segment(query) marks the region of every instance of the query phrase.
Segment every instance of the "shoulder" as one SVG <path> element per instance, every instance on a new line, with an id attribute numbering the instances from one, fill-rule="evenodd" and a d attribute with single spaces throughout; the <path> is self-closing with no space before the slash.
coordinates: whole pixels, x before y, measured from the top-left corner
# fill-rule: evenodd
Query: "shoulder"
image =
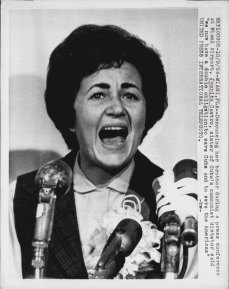
<path id="1" fill-rule="evenodd" d="M 135 166 L 133 174 L 131 179 L 130 186 L 131 189 L 136 192 L 144 198 L 146 202 L 150 212 L 149 217 L 150 221 L 154 223 L 159 228 L 160 228 L 160 224 L 159 224 L 157 215 L 156 214 L 156 200 L 155 195 L 152 188 L 152 183 L 154 179 L 162 175 L 163 173 L 163 169 L 153 163 L 145 156 L 139 151 L 138 150 L 135 156 Z"/>
<path id="2" fill-rule="evenodd" d="M 144 178 L 149 178 L 153 179 L 162 175 L 163 173 L 163 169 L 158 166 L 150 161 L 149 159 L 138 150 L 136 154 L 134 159 L 135 161 L 135 171 L 139 172 L 139 173 L 141 172 Z"/>
<path id="3" fill-rule="evenodd" d="M 17 177 L 15 192 L 15 194 L 20 189 L 25 190 L 29 192 L 32 192 L 34 190 L 35 186 L 35 182 L 34 182 L 36 174 L 38 170 L 34 170 L 34 171 L 27 173 L 21 175 Z"/>
<path id="4" fill-rule="evenodd" d="M 28 194 L 32 195 L 36 194 L 35 178 L 38 171 L 38 169 L 18 176 L 16 181 L 15 194 L 17 193 L 17 194 L 23 191 L 24 192 L 28 192 Z M 60 159 L 61 160 L 65 161 L 72 169 L 75 161 L 76 153 L 75 151 L 71 151 L 71 152 L 67 154 L 67 155 Z"/>
<path id="5" fill-rule="evenodd" d="M 137 192 L 141 195 L 147 199 L 152 203 L 152 201 L 155 203 L 153 200 L 152 187 L 152 183 L 154 179 L 162 175 L 163 174 L 163 170 L 161 168 L 154 164 L 145 156 L 139 151 L 137 151 L 137 152 L 134 159 L 135 163 L 135 166 L 133 174 L 130 183 L 130 188 Z"/>

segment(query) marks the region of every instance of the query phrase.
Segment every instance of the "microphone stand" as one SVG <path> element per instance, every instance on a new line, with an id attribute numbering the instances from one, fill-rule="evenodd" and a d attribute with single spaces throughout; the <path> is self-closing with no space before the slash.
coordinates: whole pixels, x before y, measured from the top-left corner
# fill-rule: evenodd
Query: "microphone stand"
<path id="1" fill-rule="evenodd" d="M 180 220 L 178 216 L 173 212 L 168 212 L 170 213 L 165 214 L 163 222 L 164 224 L 164 235 L 162 245 L 161 269 L 161 270 L 164 274 L 164 278 L 167 279 L 176 279 L 178 276 L 179 267 L 180 249 Z"/>
<path id="2" fill-rule="evenodd" d="M 171 211 L 162 216 L 164 227 L 164 236 L 162 244 L 162 253 L 161 270 L 164 274 L 164 279 L 182 279 L 184 276 L 187 268 L 188 260 L 188 248 L 192 247 L 196 245 L 198 241 L 197 230 L 197 220 L 193 217 L 187 217 L 182 227 L 180 224 L 180 219 L 175 213 Z M 183 263 L 181 271 L 178 276 L 179 265 L 180 251 L 180 247 L 181 243 L 183 246 Z"/>
<path id="3" fill-rule="evenodd" d="M 34 279 L 40 279 L 44 278 L 44 273 L 46 262 L 47 251 L 49 243 L 51 239 L 51 235 L 53 226 L 54 214 L 55 209 L 56 197 L 55 191 L 57 184 L 52 181 L 46 182 L 40 190 L 39 193 L 39 202 L 37 210 L 36 223 L 33 241 L 32 244 L 33 249 L 32 264 L 31 262 L 34 272 Z"/>
<path id="4" fill-rule="evenodd" d="M 56 199 L 68 192 L 71 184 L 72 178 L 72 173 L 71 168 L 63 161 L 60 160 L 56 161 L 52 161 L 46 164 L 38 170 L 35 179 L 35 183 L 39 190 L 39 200 L 37 208 L 36 219 L 33 241 L 32 242 L 33 251 L 31 264 L 33 271 L 33 275 L 35 279 L 39 279 L 44 278 L 45 274 L 45 270 L 47 259 L 47 254 L 49 242 L 51 241 L 51 236 L 53 228 L 54 216 L 55 209 Z"/>

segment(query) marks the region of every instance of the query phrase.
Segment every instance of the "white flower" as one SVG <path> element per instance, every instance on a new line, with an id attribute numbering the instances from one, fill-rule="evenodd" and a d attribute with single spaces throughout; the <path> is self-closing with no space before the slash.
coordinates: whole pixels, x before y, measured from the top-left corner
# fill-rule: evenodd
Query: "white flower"
<path id="1" fill-rule="evenodd" d="M 136 195 L 130 194 L 132 195 L 126 195 L 123 199 L 120 206 L 113 210 L 108 212 L 104 217 L 102 222 L 94 232 L 91 236 L 89 244 L 87 248 L 86 247 L 88 254 L 85 261 L 88 271 L 89 275 L 93 274 L 93 270 L 97 263 L 104 247 L 109 237 L 121 220 L 129 218 L 134 220 L 138 222 L 141 226 L 142 230 L 142 237 L 141 239 L 131 254 L 125 259 L 125 263 L 123 267 L 119 273 L 125 278 L 130 276 L 135 277 L 139 270 L 143 271 L 145 270 L 149 271 L 149 263 L 152 261 L 159 263 L 160 261 L 160 252 L 157 251 L 160 247 L 160 240 L 163 236 L 163 233 L 157 229 L 155 225 L 152 222 L 143 220 L 143 216 L 141 214 L 141 203 L 139 199 Z"/>

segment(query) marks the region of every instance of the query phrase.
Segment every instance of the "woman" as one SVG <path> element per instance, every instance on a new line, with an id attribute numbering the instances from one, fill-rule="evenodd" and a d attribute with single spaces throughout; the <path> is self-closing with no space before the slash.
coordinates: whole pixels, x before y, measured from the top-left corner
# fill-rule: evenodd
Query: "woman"
<path id="1" fill-rule="evenodd" d="M 107 213 L 115 209 L 121 198 L 125 197 L 130 192 L 137 196 L 144 203 L 142 213 L 144 218 L 149 220 L 159 228 L 155 196 L 152 190 L 152 181 L 164 172 L 144 157 L 137 149 L 148 129 L 152 127 L 162 116 L 167 106 L 166 85 L 165 73 L 159 54 L 151 47 L 147 46 L 145 42 L 117 26 L 109 26 L 85 25 L 76 29 L 52 52 L 49 63 L 45 99 L 48 113 L 57 128 L 61 132 L 66 143 L 71 151 L 63 160 L 73 169 L 73 183 L 70 191 L 59 200 L 56 206 L 52 238 L 50 242 L 46 273 L 47 278 L 88 278 L 89 266 L 89 259 L 91 252 L 90 242 L 92 236 Z M 33 237 L 38 194 L 34 186 L 35 171 L 18 177 L 14 199 L 15 228 L 20 245 L 22 260 L 22 272 L 24 279 L 32 275 L 31 267 L 32 249 L 31 245 Z"/>

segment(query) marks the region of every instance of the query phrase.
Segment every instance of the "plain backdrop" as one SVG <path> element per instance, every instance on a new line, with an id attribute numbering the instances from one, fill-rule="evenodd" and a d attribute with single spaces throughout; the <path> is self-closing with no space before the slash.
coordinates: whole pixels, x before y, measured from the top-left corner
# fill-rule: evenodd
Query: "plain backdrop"
<path id="1" fill-rule="evenodd" d="M 64 155 L 69 151 L 60 134 L 56 129 L 46 113 L 44 98 L 45 81 L 48 61 L 51 52 L 70 32 L 80 25 L 89 23 L 100 24 L 111 24 L 118 25 L 148 42 L 158 49 L 162 57 L 167 77 L 169 106 L 162 120 L 157 123 L 148 133 L 140 149 L 150 160 L 165 169 L 173 166 L 179 159 L 190 158 L 196 159 L 197 151 L 197 66 L 198 10 L 191 8 L 176 8 L 158 9 L 72 9 L 67 10 L 63 9 L 17 10 L 10 12 L 9 25 L 9 65 L 10 77 L 9 81 L 10 87 L 9 97 L 10 111 L 9 117 L 10 129 L 10 178 L 14 179 L 18 174 L 37 168 L 49 160 Z M 152 92 L 154 81 L 152 78 Z"/>

